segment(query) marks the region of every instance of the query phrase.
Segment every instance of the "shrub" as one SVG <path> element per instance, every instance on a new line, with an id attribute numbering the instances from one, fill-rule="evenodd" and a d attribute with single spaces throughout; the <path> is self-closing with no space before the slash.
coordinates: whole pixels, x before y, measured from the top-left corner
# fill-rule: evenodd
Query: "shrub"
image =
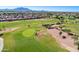
<path id="1" fill-rule="evenodd" d="M 75 34 L 68 32 L 68 36 L 69 35 L 73 36 Z"/>
<path id="2" fill-rule="evenodd" d="M 62 31 L 67 32 L 71 32 L 71 30 L 70 29 L 62 28 Z"/>
<path id="3" fill-rule="evenodd" d="M 59 35 L 62 35 L 62 32 L 59 32 Z"/>
<path id="4" fill-rule="evenodd" d="M 63 39 L 67 38 L 65 37 L 67 36 L 62 36 Z"/>
<path id="5" fill-rule="evenodd" d="M 3 36 L 3 33 L 1 33 L 0 36 Z"/>
<path id="6" fill-rule="evenodd" d="M 79 50 L 79 40 L 78 40 L 74 43 L 77 45 L 77 49 Z"/>

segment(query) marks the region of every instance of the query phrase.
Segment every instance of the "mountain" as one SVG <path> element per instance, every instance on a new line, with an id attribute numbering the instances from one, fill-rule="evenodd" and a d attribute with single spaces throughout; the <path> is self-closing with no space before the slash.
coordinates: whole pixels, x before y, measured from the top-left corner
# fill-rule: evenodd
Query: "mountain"
<path id="1" fill-rule="evenodd" d="M 0 12 L 22 12 L 29 11 L 33 11 L 27 8 L 21 7 L 17 7 L 19 8 L 11 9 L 0 9 Z"/>
<path id="2" fill-rule="evenodd" d="M 19 7 L 12 10 L 17 11 L 33 11 L 27 8 L 21 7 Z"/>
<path id="3" fill-rule="evenodd" d="M 18 7 L 14 9 L 0 9 L 0 12 L 47 12 L 49 11 L 41 10 L 32 10 L 28 8 L 20 7 Z"/>

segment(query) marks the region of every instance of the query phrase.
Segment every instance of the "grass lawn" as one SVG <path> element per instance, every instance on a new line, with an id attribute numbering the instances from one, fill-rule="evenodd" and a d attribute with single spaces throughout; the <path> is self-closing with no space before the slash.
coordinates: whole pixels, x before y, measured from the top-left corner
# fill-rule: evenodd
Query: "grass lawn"
<path id="1" fill-rule="evenodd" d="M 54 38 L 52 38 L 47 32 L 45 36 L 44 34 L 42 37 L 37 37 L 35 34 L 36 32 L 42 30 L 46 30 L 43 26 L 42 28 L 42 24 L 47 24 L 51 23 L 49 24 L 54 23 L 59 21 L 57 20 L 25 20 L 27 21 L 23 20 L 25 21 L 20 21 L 6 22 L 0 23 L 1 26 L 0 27 L 1 28 L 10 28 L 19 27 L 21 28 L 17 30 L 12 32 L 4 33 L 3 37 L 4 39 L 4 47 L 3 51 L 8 52 L 58 52 L 62 51 L 60 52 L 67 51 L 66 49 L 60 47 L 60 45 L 56 42 Z M 1 27 L 2 25 L 4 27 Z"/>
<path id="2" fill-rule="evenodd" d="M 35 30 L 33 29 L 28 29 L 23 32 L 23 36 L 28 37 L 30 37 L 34 35 L 35 34 Z"/>
<path id="3" fill-rule="evenodd" d="M 79 23 L 75 23 L 74 24 L 75 20 L 69 20 L 69 23 L 65 23 L 66 28 L 68 28 L 73 32 L 79 35 Z"/>

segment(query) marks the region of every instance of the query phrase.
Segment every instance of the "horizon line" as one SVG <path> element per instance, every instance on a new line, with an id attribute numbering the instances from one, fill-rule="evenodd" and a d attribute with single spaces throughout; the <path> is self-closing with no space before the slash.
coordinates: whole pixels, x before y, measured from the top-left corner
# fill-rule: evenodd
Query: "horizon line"
<path id="1" fill-rule="evenodd" d="M 0 6 L 0 9 L 10 9 L 23 8 L 27 8 L 31 10 L 42 11 L 54 11 L 63 12 L 61 11 L 66 12 L 79 12 L 79 6 Z"/>

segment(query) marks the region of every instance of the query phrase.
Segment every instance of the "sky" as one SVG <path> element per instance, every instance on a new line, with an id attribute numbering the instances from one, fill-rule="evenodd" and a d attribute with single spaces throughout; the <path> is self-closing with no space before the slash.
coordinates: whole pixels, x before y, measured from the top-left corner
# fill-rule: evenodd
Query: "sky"
<path id="1" fill-rule="evenodd" d="M 30 8 L 28 9 L 34 10 L 38 10 L 51 11 L 58 11 L 71 12 L 79 12 L 79 6 L 0 6 L 0 9 L 13 9 L 19 7 Z"/>

